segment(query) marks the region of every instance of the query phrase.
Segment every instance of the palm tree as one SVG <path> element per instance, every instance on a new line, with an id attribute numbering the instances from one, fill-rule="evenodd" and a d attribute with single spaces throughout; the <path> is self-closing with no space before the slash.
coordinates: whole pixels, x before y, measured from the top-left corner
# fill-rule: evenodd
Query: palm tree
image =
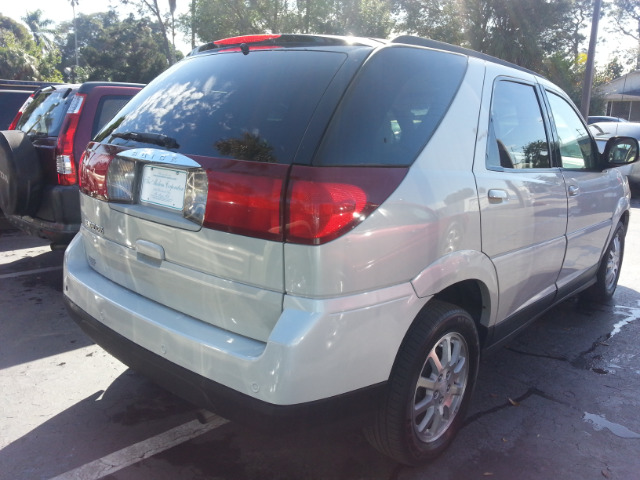
<path id="1" fill-rule="evenodd" d="M 169 5 L 171 17 L 172 40 L 172 45 L 175 52 L 175 16 L 174 16 L 176 8 L 176 0 L 169 0 Z"/>
<path id="2" fill-rule="evenodd" d="M 31 12 L 27 11 L 26 17 L 21 17 L 30 30 L 38 47 L 44 52 L 49 52 L 54 49 L 54 44 L 51 38 L 55 31 L 51 27 L 54 23 L 53 21 L 42 17 L 43 13 L 42 10 L 38 10 Z"/>

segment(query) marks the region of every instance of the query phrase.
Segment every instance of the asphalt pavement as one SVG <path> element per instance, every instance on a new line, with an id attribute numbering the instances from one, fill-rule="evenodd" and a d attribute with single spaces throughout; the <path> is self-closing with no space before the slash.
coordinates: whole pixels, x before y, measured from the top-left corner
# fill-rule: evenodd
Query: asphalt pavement
<path id="1" fill-rule="evenodd" d="M 68 479 L 220 479 L 231 480 L 312 479 L 458 480 L 475 479 L 640 479 L 640 202 L 635 198 L 621 278 L 614 300 L 605 305 L 584 303 L 572 298 L 551 310 L 513 341 L 482 361 L 479 378 L 467 422 L 450 449 L 430 465 L 413 469 L 395 464 L 369 447 L 359 431 L 339 425 L 279 435 L 267 435 L 211 415 L 205 425 L 196 420 L 198 412 L 194 407 L 171 395 L 115 360 L 88 339 L 68 316 L 62 302 L 62 251 L 51 251 L 46 242 L 21 234 L 0 218 L 0 480 Z"/>

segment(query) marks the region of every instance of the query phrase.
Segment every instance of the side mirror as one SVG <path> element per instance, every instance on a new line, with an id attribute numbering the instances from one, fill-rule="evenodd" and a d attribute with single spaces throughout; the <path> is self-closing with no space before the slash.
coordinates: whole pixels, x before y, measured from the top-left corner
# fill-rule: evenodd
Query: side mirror
<path id="1" fill-rule="evenodd" d="M 632 163 L 638 160 L 640 149 L 638 140 L 632 137 L 618 137 L 612 137 L 607 141 L 602 154 L 603 161 L 612 166 L 619 166 Z"/>

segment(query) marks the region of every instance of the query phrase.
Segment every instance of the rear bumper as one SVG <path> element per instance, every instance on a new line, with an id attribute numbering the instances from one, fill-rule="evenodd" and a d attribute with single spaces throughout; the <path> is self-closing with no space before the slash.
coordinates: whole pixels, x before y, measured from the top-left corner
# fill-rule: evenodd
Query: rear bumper
<path id="1" fill-rule="evenodd" d="M 64 294 L 71 315 L 97 343 L 128 365 L 142 372 L 170 390 L 198 405 L 231 418 L 241 409 L 241 418 L 250 410 L 276 419 L 312 410 L 323 412 L 319 417 L 328 418 L 330 412 L 344 414 L 365 410 L 376 401 L 376 395 L 386 384 L 397 352 L 409 325 L 425 300 L 417 298 L 410 285 L 402 285 L 344 298 L 316 300 L 286 297 L 282 314 L 266 342 L 257 341 L 222 329 L 161 305 L 115 283 L 93 270 L 88 263 L 82 236 L 78 234 L 65 253 Z"/>
<path id="2" fill-rule="evenodd" d="M 68 225 L 52 222 L 45 221 L 40 219 L 27 216 L 22 216 L 10 215 L 5 218 L 15 227 L 31 235 L 51 241 L 53 243 L 66 245 L 70 242 L 79 230 L 79 224 L 74 224 Z"/>
<path id="3" fill-rule="evenodd" d="M 28 234 L 49 240 L 53 243 L 68 244 L 79 230 L 81 221 L 80 212 L 79 192 L 77 186 L 46 186 L 43 191 L 39 209 L 34 217 L 11 215 L 7 216 L 8 221 L 13 225 Z"/>
<path id="4" fill-rule="evenodd" d="M 324 400 L 284 406 L 271 404 L 243 394 L 195 373 L 171 362 L 161 356 L 149 351 L 103 325 L 65 297 L 65 303 L 70 314 L 86 334 L 113 356 L 166 389 L 197 406 L 216 413 L 226 418 L 248 426 L 269 430 L 286 430 L 310 426 L 314 426 L 347 419 L 358 424 L 367 423 L 386 387 L 384 383 Z"/>

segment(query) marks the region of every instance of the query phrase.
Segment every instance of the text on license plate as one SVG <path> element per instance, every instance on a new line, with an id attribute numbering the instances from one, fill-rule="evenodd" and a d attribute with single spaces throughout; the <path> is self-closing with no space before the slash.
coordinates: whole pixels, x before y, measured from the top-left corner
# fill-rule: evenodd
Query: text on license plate
<path id="1" fill-rule="evenodd" d="M 187 172 L 182 170 L 178 170 L 161 167 L 146 165 L 143 170 L 140 198 L 142 202 L 148 203 L 182 211 L 183 206 Z"/>

